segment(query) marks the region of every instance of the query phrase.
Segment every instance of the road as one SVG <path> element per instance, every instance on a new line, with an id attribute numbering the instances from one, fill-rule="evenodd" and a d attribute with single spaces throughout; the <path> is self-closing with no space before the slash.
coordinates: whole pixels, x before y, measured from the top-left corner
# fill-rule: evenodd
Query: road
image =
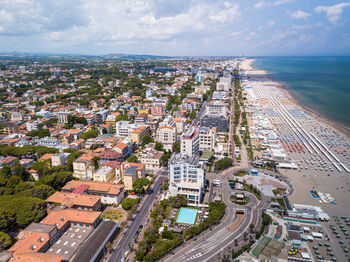
<path id="1" fill-rule="evenodd" d="M 195 118 L 192 122 L 191 127 L 194 126 L 199 126 L 198 124 L 204 113 L 207 102 L 208 101 L 205 101 L 202 106 L 198 113 L 197 113 Z"/>
<path id="2" fill-rule="evenodd" d="M 140 225 L 144 225 L 147 219 L 147 215 L 150 208 L 152 207 L 155 200 L 161 187 L 160 182 L 164 182 L 166 178 L 167 170 L 163 170 L 158 173 L 153 188 L 153 193 L 145 196 L 143 201 L 142 201 L 139 206 L 138 212 L 135 217 L 131 222 L 130 226 L 116 245 L 116 247 L 112 253 L 107 261 L 110 262 L 118 262 L 123 261 L 124 253 L 129 250 L 129 242 L 131 242 L 137 231 Z"/>

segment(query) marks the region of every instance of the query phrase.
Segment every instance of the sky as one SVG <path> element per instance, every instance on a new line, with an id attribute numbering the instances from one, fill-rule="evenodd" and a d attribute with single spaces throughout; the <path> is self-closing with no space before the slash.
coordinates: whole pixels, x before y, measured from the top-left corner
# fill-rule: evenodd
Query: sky
<path id="1" fill-rule="evenodd" d="M 350 1 L 323 0 L 213 0 L 18 0 L 0 0 L 0 52 L 66 53 L 99 55 L 114 53 L 180 56 L 230 56 L 245 55 L 249 56 L 292 55 L 350 55 Z"/>

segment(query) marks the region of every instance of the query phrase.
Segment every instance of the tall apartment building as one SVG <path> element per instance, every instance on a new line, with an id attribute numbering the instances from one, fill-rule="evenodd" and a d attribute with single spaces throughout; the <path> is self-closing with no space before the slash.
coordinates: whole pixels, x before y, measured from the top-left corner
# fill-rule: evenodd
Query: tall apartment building
<path id="1" fill-rule="evenodd" d="M 216 90 L 219 91 L 230 91 L 231 87 L 231 78 L 229 77 L 220 77 L 219 81 L 216 85 Z"/>
<path id="2" fill-rule="evenodd" d="M 181 137 L 181 153 L 184 154 L 185 154 L 190 157 L 195 157 L 199 156 L 199 140 L 198 129 L 195 127 L 191 127 L 183 133 Z"/>
<path id="3" fill-rule="evenodd" d="M 169 193 L 172 197 L 178 194 L 185 195 L 188 199 L 189 203 L 194 204 L 200 204 L 202 196 L 206 178 L 205 173 L 205 165 L 203 162 L 199 162 L 198 157 L 189 157 L 185 155 L 178 153 L 179 154 L 174 154 L 169 162 Z"/>
<path id="4" fill-rule="evenodd" d="M 68 123 L 68 115 L 71 114 L 69 111 L 61 111 L 57 113 L 58 123 L 64 123 L 62 124 Z"/>
<path id="5" fill-rule="evenodd" d="M 216 136 L 216 128 L 200 127 L 198 128 L 199 138 L 199 150 L 202 151 L 210 151 L 214 149 Z"/>
<path id="6" fill-rule="evenodd" d="M 130 132 L 134 129 L 131 129 L 132 123 L 131 125 L 129 121 L 120 121 L 116 122 L 116 136 L 119 137 L 129 137 L 129 132 Z"/>

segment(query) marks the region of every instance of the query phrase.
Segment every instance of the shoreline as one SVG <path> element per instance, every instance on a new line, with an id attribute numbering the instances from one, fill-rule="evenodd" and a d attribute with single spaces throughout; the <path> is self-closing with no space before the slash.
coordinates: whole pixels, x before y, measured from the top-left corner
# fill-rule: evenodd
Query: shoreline
<path id="1" fill-rule="evenodd" d="M 277 86 L 286 96 L 290 101 L 300 107 L 317 120 L 318 120 L 330 126 L 343 134 L 348 138 L 350 138 L 350 127 L 348 127 L 340 123 L 325 116 L 321 113 L 309 107 L 304 105 L 294 96 L 290 90 L 288 90 L 287 85 L 282 81 L 278 81 L 270 76 L 269 72 L 266 70 L 258 68 L 255 68 L 252 66 L 253 62 L 257 59 L 246 59 L 249 60 L 248 68 L 244 70 L 250 69 L 250 70 L 263 72 L 262 76 L 263 75 L 276 84 L 276 88 Z"/>

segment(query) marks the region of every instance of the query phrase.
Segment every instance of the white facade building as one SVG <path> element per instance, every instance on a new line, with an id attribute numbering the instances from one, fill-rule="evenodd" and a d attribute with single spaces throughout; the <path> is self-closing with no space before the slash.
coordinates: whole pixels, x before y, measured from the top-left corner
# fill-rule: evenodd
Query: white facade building
<path id="1" fill-rule="evenodd" d="M 211 129 L 207 127 L 200 127 L 198 128 L 199 138 L 199 150 L 202 151 L 209 151 L 213 150 L 215 146 L 216 134 L 216 128 L 211 128 Z"/>
<path id="2" fill-rule="evenodd" d="M 200 204 L 201 200 L 206 177 L 205 174 L 205 167 L 204 163 L 198 161 L 198 158 L 189 157 L 185 155 L 179 154 L 174 154 L 170 161 L 169 168 L 169 195 L 174 196 L 178 194 L 184 195 L 187 197 L 190 204 Z"/>
<path id="3" fill-rule="evenodd" d="M 199 156 L 199 137 L 197 128 L 193 127 L 191 127 L 182 134 L 181 139 L 181 153 L 184 154 L 185 154 L 190 157 L 195 157 Z"/>

